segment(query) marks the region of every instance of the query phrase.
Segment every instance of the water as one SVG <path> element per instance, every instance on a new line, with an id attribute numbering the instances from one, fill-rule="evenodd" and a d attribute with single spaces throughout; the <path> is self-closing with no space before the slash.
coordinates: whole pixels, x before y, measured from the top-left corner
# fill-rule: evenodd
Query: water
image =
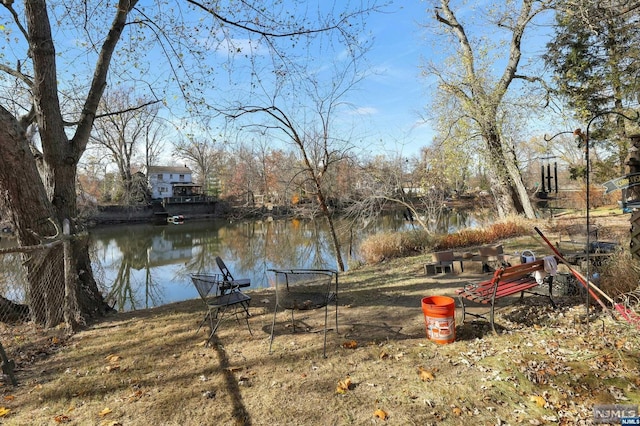
<path id="1" fill-rule="evenodd" d="M 314 220 L 283 219 L 274 220 L 228 221 L 224 220 L 186 221 L 182 224 L 154 225 L 142 224 L 112 226 L 91 230 L 93 268 L 96 278 L 117 310 L 126 311 L 148 308 L 199 297 L 188 276 L 193 273 L 219 273 L 214 256 L 222 257 L 235 278 L 250 278 L 252 289 L 268 287 L 273 276 L 267 269 L 308 268 L 337 269 L 326 221 L 322 219 Z M 401 215 L 390 215 L 368 223 L 355 226 L 344 221 L 336 222 L 345 264 L 356 256 L 359 243 L 370 234 L 383 231 L 397 231 L 411 229 L 413 224 L 404 220 Z M 448 231 L 475 225 L 475 219 L 468 215 L 457 213 L 436 225 Z"/>

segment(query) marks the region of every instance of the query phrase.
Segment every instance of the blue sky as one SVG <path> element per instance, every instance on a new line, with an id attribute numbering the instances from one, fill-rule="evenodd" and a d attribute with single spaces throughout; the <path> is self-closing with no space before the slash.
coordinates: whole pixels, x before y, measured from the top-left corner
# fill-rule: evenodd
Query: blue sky
<path id="1" fill-rule="evenodd" d="M 378 139 L 384 141 L 384 146 L 378 147 L 383 154 L 391 153 L 403 156 L 417 155 L 422 147 L 429 144 L 433 137 L 433 132 L 429 124 L 424 123 L 421 117 L 427 107 L 427 81 L 420 77 L 420 59 L 429 56 L 429 45 L 425 40 L 425 30 L 417 24 L 428 19 L 425 2 L 417 0 L 402 2 L 402 6 L 391 5 L 392 12 L 372 16 L 368 24 L 375 36 L 374 43 L 368 59 L 374 71 L 363 83 L 362 87 L 355 98 L 360 108 L 370 111 L 370 133 L 377 133 Z"/>
<path id="2" fill-rule="evenodd" d="M 355 146 L 356 152 L 371 155 L 397 156 L 406 157 L 418 155 L 421 148 L 431 143 L 434 136 L 430 126 L 422 121 L 421 114 L 427 106 L 426 81 L 420 77 L 419 65 L 422 57 L 429 56 L 429 44 L 425 41 L 424 30 L 417 23 L 428 18 L 426 10 L 427 3 L 420 0 L 397 1 L 385 7 L 383 13 L 373 13 L 366 18 L 367 34 L 371 33 L 374 42 L 366 57 L 367 77 L 352 88 L 340 100 L 350 104 L 351 109 L 342 111 L 333 132 L 337 138 L 346 137 Z M 328 71 L 333 63 L 339 64 L 341 55 L 328 48 L 334 57 L 314 57 L 315 72 L 324 77 L 333 78 Z M 247 78 L 246 70 L 248 65 L 239 58 L 234 61 L 239 68 L 232 78 L 235 82 Z M 240 38 L 233 41 L 249 51 L 252 43 Z M 235 88 L 221 90 L 226 97 L 233 99 Z M 258 56 L 268 57 L 267 52 L 257 47 Z M 243 98 L 242 86 L 238 85 L 237 98 Z M 223 78 L 218 77 L 215 84 L 224 84 Z M 221 57 L 227 52 L 218 51 Z M 326 86 L 330 85 L 331 81 L 326 81 Z M 213 91 L 211 96 L 217 96 Z"/>

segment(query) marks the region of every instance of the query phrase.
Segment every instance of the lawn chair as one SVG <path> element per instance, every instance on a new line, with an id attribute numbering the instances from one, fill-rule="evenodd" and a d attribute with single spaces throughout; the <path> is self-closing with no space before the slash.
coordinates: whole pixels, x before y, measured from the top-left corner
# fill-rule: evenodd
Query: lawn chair
<path id="1" fill-rule="evenodd" d="M 270 354 L 273 341 L 276 316 L 278 309 L 291 310 L 291 316 L 292 330 L 296 330 L 294 315 L 294 310 L 305 310 L 325 307 L 323 355 L 326 359 L 326 342 L 328 311 L 328 305 L 335 302 L 335 328 L 338 333 L 338 304 L 337 300 L 338 288 L 338 271 L 319 269 L 300 269 L 278 270 L 270 269 L 275 275 L 275 286 L 276 294 L 269 349 Z"/>
<path id="2" fill-rule="evenodd" d="M 234 278 L 224 262 L 221 257 L 217 256 L 215 259 L 216 263 L 222 274 L 223 281 L 228 282 L 233 282 L 235 286 L 242 288 L 250 286 L 250 279 L 239 279 L 237 280 Z"/>
<path id="3" fill-rule="evenodd" d="M 196 334 L 208 319 L 210 327 L 210 334 L 207 340 L 207 345 L 217 330 L 220 324 L 227 314 L 233 314 L 239 323 L 239 315 L 244 315 L 247 326 L 251 335 L 252 333 L 248 319 L 250 317 L 249 308 L 251 297 L 239 290 L 239 286 L 234 285 L 232 281 L 224 281 L 221 275 L 217 274 L 210 275 L 198 274 L 192 274 L 191 279 L 199 295 L 205 304 L 207 311 L 196 332 Z"/>

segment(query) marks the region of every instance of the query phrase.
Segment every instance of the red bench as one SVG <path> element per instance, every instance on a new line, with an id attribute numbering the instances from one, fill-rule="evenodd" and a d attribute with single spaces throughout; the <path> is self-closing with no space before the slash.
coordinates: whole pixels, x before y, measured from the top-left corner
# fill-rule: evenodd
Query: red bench
<path id="1" fill-rule="evenodd" d="M 459 298 L 463 313 L 463 324 L 467 315 L 486 319 L 486 314 L 490 313 L 490 324 L 495 334 L 494 316 L 496 300 L 519 293 L 521 300 L 525 292 L 540 295 L 530 290 L 540 285 L 533 274 L 537 271 L 545 272 L 544 267 L 544 259 L 540 259 L 532 262 L 513 266 L 498 268 L 494 273 L 492 279 L 468 285 L 455 291 Z M 465 305 L 465 300 L 477 303 L 491 306 L 489 311 L 482 313 L 477 313 L 467 312 Z M 552 298 L 552 285 L 553 277 L 549 276 L 543 280 L 548 283 L 548 297 L 554 309 L 556 306 Z"/>

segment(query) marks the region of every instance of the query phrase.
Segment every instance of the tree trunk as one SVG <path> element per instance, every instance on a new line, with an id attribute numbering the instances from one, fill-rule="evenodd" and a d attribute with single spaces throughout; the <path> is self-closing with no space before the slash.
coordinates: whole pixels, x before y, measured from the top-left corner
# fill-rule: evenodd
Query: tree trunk
<path id="1" fill-rule="evenodd" d="M 503 218 L 511 214 L 523 214 L 529 218 L 534 218 L 534 212 L 522 180 L 521 174 L 515 162 L 515 157 L 506 150 L 501 140 L 498 132 L 495 126 L 491 124 L 486 124 L 482 129 L 482 135 L 488 149 L 490 165 L 489 172 L 492 193 L 496 202 L 496 206 L 499 217 Z"/>
<path id="2" fill-rule="evenodd" d="M 4 154 L 0 156 L 0 175 L 5 203 L 11 215 L 11 220 L 15 228 L 18 242 L 22 246 L 40 245 L 49 236 L 56 236 L 56 216 L 53 207 L 49 201 L 26 137 L 26 133 L 17 120 L 6 110 L 0 106 L 0 126 L 6 130 L 0 133 L 0 148 Z M 31 309 L 32 319 L 39 324 L 48 325 L 56 324 L 62 320 L 62 309 L 56 316 L 54 305 L 61 307 L 61 303 L 54 295 L 64 295 L 63 281 L 57 280 L 51 262 L 55 263 L 53 250 L 49 250 L 43 257 L 38 256 L 39 252 L 32 252 L 23 254 L 29 287 L 28 292 Z M 62 263 L 58 262 L 57 266 L 62 272 Z M 20 169 L 20 177 L 13 172 Z"/>
<path id="3" fill-rule="evenodd" d="M 53 190 L 55 203 L 51 203 L 30 149 L 26 134 L 20 123 L 4 108 L 0 107 L 0 125 L 5 131 L 0 133 L 0 150 L 4 153 L 0 157 L 0 183 L 5 203 L 8 207 L 16 232 L 18 243 L 22 246 L 32 246 L 60 237 L 61 228 L 59 217 L 64 217 L 75 209 L 75 173 L 67 173 L 67 178 L 73 175 L 69 184 L 73 190 L 64 189 L 64 184 L 59 180 Z M 36 323 L 47 326 L 54 326 L 63 321 L 64 283 L 64 267 L 62 251 L 55 248 L 47 251 L 30 252 L 24 255 L 28 284 L 28 291 L 31 316 Z M 106 312 L 109 307 L 103 300 L 91 273 L 91 266 L 88 254 L 88 246 L 86 242 L 74 241 L 72 243 L 78 279 L 76 287 L 77 297 L 80 303 L 80 315 L 84 320 Z M 16 169 L 21 171 L 18 178 L 15 173 Z"/>
<path id="4" fill-rule="evenodd" d="M 314 180 L 316 187 L 318 200 L 320 205 L 321 209 L 326 217 L 328 222 L 337 263 L 339 272 L 345 272 L 345 266 L 341 254 L 341 247 L 336 233 L 335 226 L 333 220 L 332 214 L 328 206 L 318 178 L 314 174 Z"/>

